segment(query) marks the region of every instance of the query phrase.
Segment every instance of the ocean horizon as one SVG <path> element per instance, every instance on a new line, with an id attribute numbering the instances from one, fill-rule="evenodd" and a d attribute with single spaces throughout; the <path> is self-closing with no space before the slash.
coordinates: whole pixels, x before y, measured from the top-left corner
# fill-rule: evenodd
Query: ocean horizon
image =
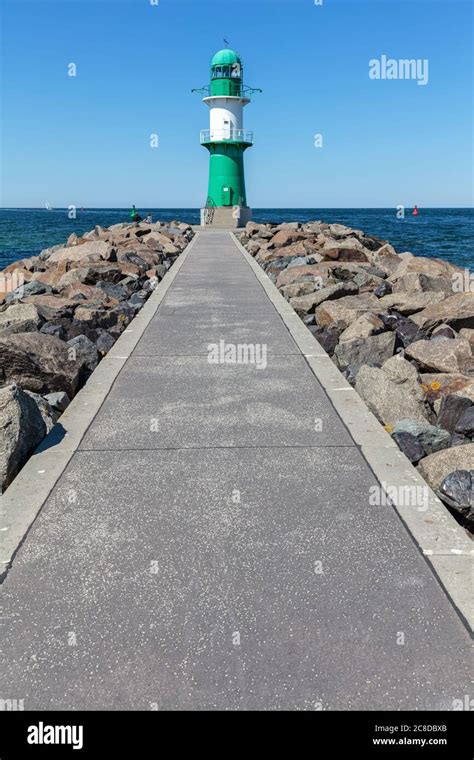
<path id="1" fill-rule="evenodd" d="M 412 216 L 412 209 L 405 209 L 405 218 L 398 218 L 396 208 L 294 208 L 253 208 L 253 220 L 257 222 L 279 223 L 297 221 L 305 222 L 315 220 L 331 223 L 339 223 L 388 240 L 399 253 L 409 251 L 416 255 L 443 259 L 464 268 L 472 268 L 474 264 L 474 208 L 420 208 L 417 216 Z M 99 225 L 105 227 L 118 223 L 130 221 L 130 208 L 112 208 L 100 207 L 81 210 L 77 209 L 76 218 L 69 218 L 67 208 L 0 208 L 0 269 L 17 260 L 39 254 L 41 250 L 65 242 L 72 232 L 81 235 Z M 191 224 L 199 224 L 199 208 L 149 208 L 139 207 L 141 215 L 152 214 L 153 221 L 171 221 L 175 219 Z"/>

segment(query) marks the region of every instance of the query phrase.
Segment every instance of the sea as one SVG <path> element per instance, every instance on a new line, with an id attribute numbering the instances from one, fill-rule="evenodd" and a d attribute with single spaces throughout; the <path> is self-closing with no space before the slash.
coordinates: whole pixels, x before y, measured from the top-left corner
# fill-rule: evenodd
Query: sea
<path id="1" fill-rule="evenodd" d="M 474 208 L 420 208 L 418 215 L 412 215 L 412 209 L 406 209 L 404 218 L 398 218 L 396 208 L 366 208 L 279 209 L 253 209 L 253 221 L 277 223 L 296 221 L 303 222 L 317 220 L 330 223 L 339 223 L 388 240 L 398 252 L 409 251 L 416 255 L 440 258 L 467 269 L 474 269 Z M 69 235 L 74 232 L 79 236 L 99 225 L 105 227 L 118 223 L 130 221 L 130 209 L 108 208 L 78 209 L 75 218 L 71 218 L 67 209 L 26 208 L 2 208 L 0 212 L 0 270 L 15 260 L 36 255 L 46 248 L 65 242 Z M 162 209 L 140 208 L 139 213 L 143 216 L 151 214 L 154 221 L 165 221 L 178 220 L 192 224 L 199 224 L 199 209 L 175 208 Z"/>

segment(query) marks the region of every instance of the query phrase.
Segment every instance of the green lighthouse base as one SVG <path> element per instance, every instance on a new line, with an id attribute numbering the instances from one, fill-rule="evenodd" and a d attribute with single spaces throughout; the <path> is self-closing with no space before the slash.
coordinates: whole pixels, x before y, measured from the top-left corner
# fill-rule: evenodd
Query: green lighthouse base
<path id="1" fill-rule="evenodd" d="M 209 226 L 224 229 L 235 229 L 243 227 L 252 219 L 252 209 L 248 207 L 228 206 L 210 206 L 201 209 L 201 226 Z"/>

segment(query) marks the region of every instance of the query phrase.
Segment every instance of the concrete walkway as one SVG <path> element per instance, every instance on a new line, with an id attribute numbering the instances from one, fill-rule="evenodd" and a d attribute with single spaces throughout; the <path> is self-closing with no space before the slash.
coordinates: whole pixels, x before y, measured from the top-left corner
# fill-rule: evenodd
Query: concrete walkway
<path id="1" fill-rule="evenodd" d="M 377 480 L 239 248 L 228 233 L 201 232 L 165 297 L 117 379 L 18 552 L 3 586 L 3 655 L 0 697 L 24 699 L 25 709 L 452 709 L 453 701 L 469 693 L 469 636 L 463 623 L 394 509 L 369 506 L 369 490 Z M 208 363 L 208 345 L 224 340 L 226 344 L 266 345 L 266 366 Z"/>

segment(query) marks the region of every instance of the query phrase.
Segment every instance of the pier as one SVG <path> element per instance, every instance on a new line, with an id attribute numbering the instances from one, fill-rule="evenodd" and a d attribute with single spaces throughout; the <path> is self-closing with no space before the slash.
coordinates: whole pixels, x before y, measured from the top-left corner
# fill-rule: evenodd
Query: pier
<path id="1" fill-rule="evenodd" d="M 385 483 L 406 483 L 408 463 L 291 308 L 229 231 L 201 229 L 33 456 L 4 495 L 2 678 L 1 698 L 24 698 L 24 709 L 95 710 L 246 709 L 353 710 L 450 709 L 469 692 L 469 637 L 457 578 L 468 571 L 470 545 L 462 529 L 430 499 L 424 513 L 409 505 L 371 504 L 371 495 Z M 416 487 L 416 471 L 409 469 L 411 481 Z"/>

